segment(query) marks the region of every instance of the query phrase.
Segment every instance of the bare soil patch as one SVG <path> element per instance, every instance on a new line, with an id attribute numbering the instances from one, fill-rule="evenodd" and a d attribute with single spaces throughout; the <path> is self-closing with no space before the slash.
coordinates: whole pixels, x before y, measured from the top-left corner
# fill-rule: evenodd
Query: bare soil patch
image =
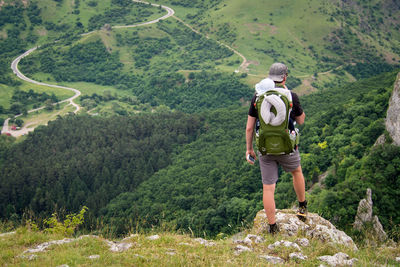
<path id="1" fill-rule="evenodd" d="M 252 64 L 258 66 L 260 63 L 257 61 L 250 60 L 246 60 L 242 65 L 242 69 L 245 70 L 247 70 L 248 66 Z"/>
<path id="2" fill-rule="evenodd" d="M 4 40 L 8 38 L 7 32 L 4 30 L 2 31 L 0 31 L 0 39 L 3 39 Z"/>
<path id="3" fill-rule="evenodd" d="M 48 32 L 45 28 L 40 28 L 42 29 L 38 29 L 37 32 L 39 36 L 46 36 Z"/>
<path id="4" fill-rule="evenodd" d="M 245 25 L 251 33 L 255 33 L 263 31 L 267 31 L 269 28 L 269 33 L 272 34 L 276 34 L 277 32 L 277 27 L 273 25 L 262 23 L 247 23 Z"/>
<path id="5" fill-rule="evenodd" d="M 317 89 L 311 85 L 313 77 L 305 79 L 304 80 L 303 78 L 302 83 L 296 91 L 298 92 L 296 92 L 299 96 L 303 95 L 306 95 L 311 93 L 317 91 Z"/>

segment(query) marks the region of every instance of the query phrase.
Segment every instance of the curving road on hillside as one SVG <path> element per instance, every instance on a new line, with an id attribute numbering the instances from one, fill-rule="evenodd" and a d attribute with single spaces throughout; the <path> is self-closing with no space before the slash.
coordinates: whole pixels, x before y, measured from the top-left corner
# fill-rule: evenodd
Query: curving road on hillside
<path id="1" fill-rule="evenodd" d="M 75 109 L 74 113 L 76 113 L 80 110 L 80 106 L 73 102 L 73 100 L 81 95 L 81 93 L 79 90 L 72 88 L 63 86 L 48 84 L 36 81 L 31 79 L 27 77 L 19 71 L 18 66 L 19 63 L 21 59 L 27 56 L 38 48 L 39 47 L 34 47 L 27 51 L 23 54 L 18 57 L 12 62 L 11 67 L 13 71 L 17 76 L 19 78 L 30 83 L 45 86 L 64 89 L 72 91 L 76 94 L 75 95 L 67 99 L 63 100 L 57 103 L 71 102 L 69 103 L 74 106 L 75 106 L 76 109 Z M 28 113 L 32 112 L 37 111 L 44 108 L 44 106 L 39 108 L 28 111 Z"/>
<path id="2" fill-rule="evenodd" d="M 111 27 L 117 29 L 120 28 L 127 28 L 143 26 L 159 22 L 159 21 L 170 17 L 174 15 L 175 11 L 172 8 L 162 5 L 155 4 L 143 1 L 137 0 L 131 0 L 134 2 L 148 4 L 150 4 L 155 7 L 160 7 L 167 11 L 167 14 L 157 19 L 150 21 L 138 24 L 128 25 L 117 26 L 113 26 Z"/>
<path id="3" fill-rule="evenodd" d="M 35 47 L 30 49 L 21 55 L 16 58 L 11 64 L 11 68 L 18 78 L 30 83 L 45 86 L 73 91 L 75 94 L 71 97 L 54 104 L 55 105 L 61 103 L 68 102 L 75 107 L 75 114 L 80 111 L 80 106 L 73 101 L 82 94 L 78 89 L 63 86 L 44 83 L 33 80 L 27 77 L 18 69 L 18 65 L 21 59 L 27 56 L 36 50 L 39 47 Z M 175 12 L 172 8 L 165 6 L 161 5 L 161 8 L 165 9 L 167 12 L 167 14 L 157 19 L 150 21 L 142 23 L 130 25 L 116 26 L 111 27 L 117 29 L 120 28 L 127 28 L 143 26 L 159 22 L 159 21 L 167 18 L 173 16 Z M 8 125 L 10 118 L 9 118 L 4 121 L 1 133 L 4 134 L 10 134 L 15 137 L 23 135 L 29 132 L 34 130 L 34 128 L 28 128 L 29 125 L 26 125 L 19 130 L 11 130 Z M 33 109 L 28 111 L 28 113 L 34 112 L 45 108 L 44 106 L 39 108 Z M 138 3 L 150 4 L 148 2 L 136 0 L 131 0 Z M 94 32 L 94 31 L 82 34 L 83 35 L 87 35 Z M 159 7 L 160 5 L 155 4 L 151 4 L 153 6 Z M 18 117 L 23 114 L 19 114 L 14 117 Z"/>
<path id="4" fill-rule="evenodd" d="M 61 103 L 68 102 L 75 107 L 74 114 L 78 113 L 81 107 L 73 101 L 82 94 L 78 89 L 63 86 L 50 84 L 45 83 L 36 81 L 29 78 L 19 71 L 18 66 L 20 60 L 35 51 L 39 47 L 35 47 L 30 49 L 21 55 L 16 58 L 11 64 L 11 68 L 18 78 L 30 83 L 45 86 L 73 91 L 75 94 L 69 98 L 53 104 L 54 105 Z M 198 31 L 188 24 L 179 18 L 174 15 L 175 11 L 171 8 L 167 6 L 155 4 L 144 1 L 136 0 L 131 1 L 139 3 L 149 4 L 156 7 L 160 7 L 168 12 L 167 14 L 159 18 L 150 21 L 137 24 L 127 25 L 120 25 L 112 26 L 113 29 L 130 28 L 144 26 L 156 23 L 160 21 L 168 18 L 172 16 L 177 20 L 183 23 L 183 25 L 187 27 L 198 34 L 202 35 L 209 39 L 208 35 L 205 35 Z M 24 125 L 20 130 L 11 130 L 8 125 L 10 118 L 5 120 L 1 133 L 5 134 L 9 133 L 13 136 L 20 136 L 34 130 L 34 127 L 30 128 L 29 127 L 32 123 Z M 242 62 L 237 71 L 242 70 L 246 68 L 247 59 L 240 53 L 236 50 L 229 46 L 217 40 L 215 41 L 225 47 L 229 49 L 242 58 Z M 30 110 L 29 109 L 28 113 L 34 112 L 45 108 L 45 106 Z M 84 36 L 90 34 L 96 31 L 92 31 L 80 35 Z M 14 117 L 18 117 L 23 114 L 19 114 Z"/>

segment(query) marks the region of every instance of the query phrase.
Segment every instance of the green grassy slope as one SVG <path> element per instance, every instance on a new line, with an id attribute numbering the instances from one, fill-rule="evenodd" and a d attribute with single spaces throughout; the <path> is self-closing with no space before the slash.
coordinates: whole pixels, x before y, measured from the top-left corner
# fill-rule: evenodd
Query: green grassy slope
<path id="1" fill-rule="evenodd" d="M 317 72 L 328 70 L 337 63 L 349 63 L 357 58 L 338 58 L 339 54 L 328 49 L 332 42 L 331 38 L 336 30 L 350 28 L 356 38 L 360 39 L 362 45 L 368 44 L 373 47 L 380 48 L 384 45 L 387 53 L 393 55 L 396 61 L 400 60 L 397 49 L 400 37 L 398 32 L 399 22 L 396 17 L 399 13 L 399 9 L 393 1 L 389 1 L 385 4 L 375 1 L 366 5 L 350 1 L 351 8 L 344 4 L 340 7 L 336 1 L 270 1 L 255 0 L 245 1 L 236 0 L 232 1 L 223 1 L 215 8 L 206 13 L 198 12 L 191 21 L 203 31 L 219 39 L 231 44 L 251 60 L 258 61 L 260 65 L 251 67 L 254 73 L 260 73 L 273 61 L 286 61 L 295 75 L 311 74 Z M 364 30 L 361 23 L 374 8 L 376 23 L 371 25 L 369 31 Z M 391 3 L 393 7 L 390 13 L 390 24 L 383 21 L 387 12 L 385 5 Z M 383 37 L 379 31 L 381 27 L 385 27 L 391 38 Z M 361 49 L 350 43 L 342 43 L 343 48 L 350 46 Z M 185 19 L 190 21 L 191 16 L 186 15 Z M 333 57 L 332 63 L 325 59 Z M 350 18 L 346 17 L 346 13 L 352 16 Z"/>
<path id="2" fill-rule="evenodd" d="M 230 45 L 243 54 L 248 60 L 248 74 L 255 75 L 259 79 L 265 76 L 269 65 L 275 61 L 281 61 L 287 64 L 292 75 L 304 80 L 302 85 L 297 88 L 297 92 L 304 93 L 338 85 L 338 81 L 353 81 L 352 75 L 364 72 L 368 75 L 384 70 L 384 67 L 378 67 L 373 71 L 362 70 L 373 65 L 399 64 L 400 57 L 398 49 L 400 38 L 399 30 L 400 22 L 398 18 L 400 13 L 398 5 L 395 1 L 372 1 L 367 4 L 356 1 L 351 1 L 344 3 L 337 1 L 308 1 L 304 0 L 294 1 L 272 1 L 252 0 L 248 1 L 235 0 L 231 1 L 220 1 L 214 6 L 189 12 L 178 11 L 176 15 L 184 20 L 205 34 L 209 35 Z M 248 82 L 253 85 L 257 80 L 249 75 Z M 162 1 L 173 5 L 175 1 Z M 351 67 L 356 63 L 361 64 L 356 68 Z M 347 66 L 346 71 L 340 69 Z M 341 70 L 337 73 L 331 70 Z M 387 35 L 381 34 L 386 31 Z"/>

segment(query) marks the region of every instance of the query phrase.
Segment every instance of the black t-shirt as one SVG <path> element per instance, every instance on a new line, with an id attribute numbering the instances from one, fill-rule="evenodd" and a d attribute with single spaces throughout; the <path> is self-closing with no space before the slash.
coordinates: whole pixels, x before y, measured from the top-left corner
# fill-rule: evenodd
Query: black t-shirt
<path id="1" fill-rule="evenodd" d="M 293 105 L 290 117 L 294 122 L 296 117 L 300 116 L 303 112 L 303 110 L 301 106 L 299 98 L 296 93 L 292 92 L 291 93 L 292 97 L 292 101 Z M 254 95 L 252 99 L 248 114 L 250 116 L 258 118 L 258 114 L 257 110 L 255 106 L 256 95 Z"/>

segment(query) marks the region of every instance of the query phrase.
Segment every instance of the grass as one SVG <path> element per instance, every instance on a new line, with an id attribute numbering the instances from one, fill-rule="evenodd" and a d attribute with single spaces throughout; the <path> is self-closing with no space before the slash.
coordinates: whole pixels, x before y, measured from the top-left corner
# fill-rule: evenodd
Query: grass
<path id="1" fill-rule="evenodd" d="M 110 92 L 112 95 L 125 96 L 132 96 L 132 93 L 129 91 L 118 90 L 118 89 L 112 86 L 105 86 L 92 83 L 84 82 L 63 82 L 65 83 L 61 83 L 61 85 L 74 88 L 79 90 L 80 92 L 81 90 L 82 95 L 91 95 L 95 93 L 99 95 L 103 95 L 105 91 L 106 92 Z M 80 103 L 79 97 L 75 102 Z"/>
<path id="2" fill-rule="evenodd" d="M 386 247 L 379 248 L 365 247 L 355 251 L 341 246 L 337 246 L 312 239 L 308 247 L 301 247 L 303 255 L 309 256 L 306 261 L 297 261 L 289 258 L 289 254 L 296 251 L 292 248 L 279 247 L 271 250 L 267 246 L 281 239 L 294 242 L 299 236 L 292 237 L 263 235 L 265 242 L 258 244 L 253 244 L 253 251 L 245 252 L 235 256 L 235 245 L 230 237 L 219 240 L 210 240 L 216 244 L 208 247 L 201 244 L 188 234 L 169 232 L 156 232 L 144 234 L 135 234 L 123 242 L 132 243 L 131 248 L 123 252 L 111 252 L 103 237 L 96 238 L 87 237 L 62 245 L 53 245 L 45 252 L 36 253 L 37 258 L 32 260 L 20 257 L 25 250 L 47 241 L 64 239 L 64 236 L 29 230 L 27 227 L 18 227 L 15 234 L 0 237 L 0 265 L 5 266 L 56 266 L 64 264 L 71 266 L 195 266 L 265 266 L 269 264 L 263 259 L 259 258 L 260 255 L 269 255 L 281 257 L 285 260 L 284 266 L 300 265 L 305 266 L 317 266 L 322 263 L 317 257 L 325 255 L 332 255 L 338 252 L 344 252 L 352 258 L 358 258 L 357 266 L 396 265 L 395 258 L 399 255 L 400 251 L 398 246 L 394 248 Z M 147 236 L 157 234 L 161 237 L 156 240 L 149 240 Z M 88 259 L 92 255 L 100 255 L 98 259 Z"/>
<path id="3" fill-rule="evenodd" d="M 327 38 L 332 31 L 341 27 L 339 19 L 332 16 L 337 8 L 334 3 L 327 1 L 307 0 L 292 1 L 286 0 L 282 1 L 254 0 L 245 1 L 241 0 L 224 0 L 216 7 L 206 11 L 200 19 L 190 20 L 186 14 L 195 14 L 200 10 L 185 8 L 181 6 L 175 6 L 163 1 L 176 10 L 175 15 L 183 20 L 196 29 L 208 34 L 214 39 L 221 39 L 216 33 L 219 27 L 225 23 L 229 24 L 232 30 L 236 35 L 236 40 L 232 43 L 226 40 L 221 40 L 241 53 L 252 63 L 248 66 L 249 74 L 259 75 L 263 74 L 270 64 L 276 61 L 285 62 L 289 67 L 292 76 L 299 77 L 305 76 L 310 77 L 315 73 L 322 73 L 335 68 L 342 63 L 323 62 L 322 57 L 334 57 L 340 62 L 346 62 L 346 57 L 340 58 L 326 48 L 330 43 Z M 361 31 L 357 26 L 351 26 L 364 43 L 372 47 L 376 47 L 378 51 L 390 61 L 397 62 L 399 57 L 393 53 L 393 43 L 385 40 L 378 40 Z M 327 81 L 321 76 L 317 76 L 317 83 L 322 85 Z M 313 88 L 299 88 L 303 92 L 311 92 Z M 331 79 L 341 79 L 338 75 Z M 345 79 L 352 79 L 347 74 Z"/>
<path id="4" fill-rule="evenodd" d="M 97 5 L 93 7 L 88 5 L 88 1 L 80 1 L 79 10 L 79 14 L 74 14 L 75 6 L 73 1 L 63 1 L 59 4 L 52 0 L 42 0 L 37 2 L 42 11 L 41 13 L 44 21 L 49 21 L 53 23 L 58 25 L 62 24 L 66 24 L 75 27 L 77 22 L 81 22 L 87 30 L 89 19 L 95 15 L 103 14 L 105 10 L 109 10 L 110 8 L 114 7 L 111 0 L 97 1 Z M 160 10 L 156 7 L 152 7 L 153 14 L 148 17 L 144 18 L 147 21 L 153 20 L 166 14 L 165 10 L 158 11 Z"/>
<path id="5" fill-rule="evenodd" d="M 255 0 L 243 1 L 235 0 L 222 3 L 218 10 L 212 10 L 209 15 L 205 20 L 207 22 L 213 21 L 214 28 L 224 23 L 230 23 L 237 31 L 237 37 L 233 45 L 236 49 L 242 53 L 250 60 L 259 62 L 259 65 L 249 65 L 250 73 L 259 74 L 265 70 L 265 66 L 270 64 L 277 59 L 284 61 L 292 60 L 294 65 L 294 75 L 307 73 L 307 70 L 301 70 L 307 66 L 312 70 L 316 63 L 312 56 L 308 50 L 308 45 L 313 45 L 319 48 L 326 42 L 322 40 L 326 33 L 331 31 L 336 25 L 326 21 L 326 16 L 317 11 L 320 6 L 321 2 L 313 1 L 311 3 L 308 1 L 264 1 Z M 276 58 L 270 53 L 263 54 L 254 49 L 273 49 L 281 55 Z M 297 67 L 301 64 L 301 68 Z"/>
<path id="6" fill-rule="evenodd" d="M 56 88 L 45 86 L 33 84 L 23 81 L 21 85 L 17 87 L 9 86 L 0 83 L 0 105 L 6 108 L 10 108 L 10 101 L 14 90 L 18 89 L 24 91 L 28 91 L 31 89 L 37 93 L 43 93 L 45 92 L 50 95 L 54 93 L 58 99 L 63 100 L 73 96 L 75 94 L 71 91 L 59 88 Z M 46 83 L 52 83 L 47 81 L 47 75 L 38 73 L 39 74 L 35 74 L 33 78 Z"/>
<path id="7" fill-rule="evenodd" d="M 29 115 L 18 117 L 24 120 L 24 125 L 28 126 L 28 128 L 32 128 L 36 127 L 40 125 L 47 125 L 48 122 L 57 118 L 57 116 L 62 116 L 75 111 L 75 107 L 66 103 L 61 103 L 59 109 L 55 109 L 51 111 L 46 110 L 44 109 L 27 114 Z"/>

